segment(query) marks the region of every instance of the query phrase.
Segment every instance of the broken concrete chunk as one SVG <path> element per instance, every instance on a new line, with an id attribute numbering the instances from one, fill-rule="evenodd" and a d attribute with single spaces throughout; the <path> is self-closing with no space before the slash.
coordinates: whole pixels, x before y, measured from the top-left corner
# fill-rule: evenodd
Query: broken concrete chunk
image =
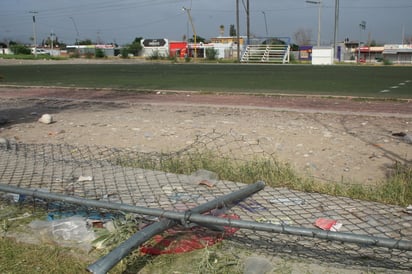
<path id="1" fill-rule="evenodd" d="M 51 124 L 53 122 L 53 118 L 52 115 L 48 114 L 43 114 L 39 120 L 38 121 L 45 124 Z"/>

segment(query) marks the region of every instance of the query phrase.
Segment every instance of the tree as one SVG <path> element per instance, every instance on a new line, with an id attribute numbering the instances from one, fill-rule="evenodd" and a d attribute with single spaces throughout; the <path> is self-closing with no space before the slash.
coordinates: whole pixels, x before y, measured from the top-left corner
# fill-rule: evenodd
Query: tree
<path id="1" fill-rule="evenodd" d="M 13 53 L 17 55 L 20 54 L 27 55 L 31 54 L 31 49 L 23 45 L 18 43 L 10 42 L 10 48 Z"/>
<path id="2" fill-rule="evenodd" d="M 299 28 L 294 34 L 294 39 L 297 45 L 310 45 L 310 43 L 312 35 L 312 30 L 303 28 Z"/>
<path id="3" fill-rule="evenodd" d="M 286 43 L 286 42 L 280 39 L 276 38 L 273 38 L 269 39 L 263 42 L 263 44 L 276 45 L 285 45 Z"/>
<path id="4" fill-rule="evenodd" d="M 225 29 L 224 25 L 220 25 L 219 30 L 220 28 L 220 35 L 223 36 L 224 36 Z"/>
<path id="5" fill-rule="evenodd" d="M 196 42 L 199 43 L 205 43 L 206 41 L 206 39 L 200 36 L 196 36 Z M 194 35 L 193 37 L 189 39 L 189 42 L 194 43 Z"/>
<path id="6" fill-rule="evenodd" d="M 136 37 L 131 44 L 126 45 L 125 47 L 127 50 L 127 52 L 133 54 L 134 56 L 138 56 L 142 48 L 141 41 L 144 38 L 140 37 Z M 121 54 L 123 55 L 126 53 L 124 52 Z"/>
<path id="7" fill-rule="evenodd" d="M 106 57 L 105 53 L 101 48 L 97 48 L 95 51 L 95 57 L 98 58 L 102 58 Z"/>
<path id="8" fill-rule="evenodd" d="M 233 37 L 238 35 L 237 34 L 236 29 L 234 24 L 231 24 L 230 26 L 229 35 Z"/>
<path id="9" fill-rule="evenodd" d="M 299 45 L 292 43 L 294 44 L 290 44 L 290 47 L 291 51 L 298 51 L 299 49 Z"/>
<path id="10" fill-rule="evenodd" d="M 212 48 L 206 48 L 206 56 L 207 60 L 216 60 L 218 55 L 218 51 L 216 49 Z"/>
<path id="11" fill-rule="evenodd" d="M 92 43 L 91 39 L 84 39 L 86 40 L 81 40 L 76 43 L 79 45 L 93 45 L 93 41 Z"/>

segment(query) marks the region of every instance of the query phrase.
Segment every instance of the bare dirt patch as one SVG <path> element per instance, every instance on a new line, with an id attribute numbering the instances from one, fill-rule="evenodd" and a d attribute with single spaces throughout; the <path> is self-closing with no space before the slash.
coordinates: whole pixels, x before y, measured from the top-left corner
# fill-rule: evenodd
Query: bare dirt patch
<path id="1" fill-rule="evenodd" d="M 353 98 L 331 98 L 292 96 L 271 96 L 207 94 L 175 92 L 139 93 L 128 91 L 98 90 L 30 87 L 26 88 L 0 87 L 0 116 L 8 121 L 0 126 L 0 136 L 18 141 L 32 143 L 69 143 L 75 145 L 95 145 L 117 147 L 129 147 L 145 151 L 175 151 L 192 143 L 197 135 L 215 131 L 223 132 L 234 131 L 250 140 L 258 140 L 267 152 L 274 152 L 279 159 L 289 163 L 301 174 L 311 176 L 319 180 L 354 182 L 372 184 L 385 178 L 395 162 L 410 162 L 412 157 L 412 145 L 403 139 L 392 135 L 397 132 L 412 134 L 412 103 L 407 101 L 354 100 Z M 43 113 L 52 113 L 55 122 L 47 125 L 36 122 Z"/>

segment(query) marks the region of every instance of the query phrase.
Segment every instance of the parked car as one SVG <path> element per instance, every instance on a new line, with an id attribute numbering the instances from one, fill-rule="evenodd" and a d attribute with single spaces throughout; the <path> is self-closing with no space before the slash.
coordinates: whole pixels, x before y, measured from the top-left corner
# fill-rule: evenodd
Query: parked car
<path id="1" fill-rule="evenodd" d="M 50 53 L 49 52 L 45 50 L 40 48 L 36 48 L 36 54 L 39 55 L 50 55 Z M 33 55 L 34 53 L 35 55 L 35 50 L 33 47 L 31 51 Z"/>

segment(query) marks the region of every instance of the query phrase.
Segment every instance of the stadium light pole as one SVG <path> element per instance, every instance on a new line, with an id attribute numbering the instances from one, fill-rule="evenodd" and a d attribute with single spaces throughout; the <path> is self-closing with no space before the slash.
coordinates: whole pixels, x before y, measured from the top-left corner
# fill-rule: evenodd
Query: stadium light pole
<path id="1" fill-rule="evenodd" d="M 263 16 L 264 16 L 265 27 L 266 33 L 267 38 L 268 36 L 268 29 L 266 15 L 265 11 L 262 11 Z"/>
<path id="2" fill-rule="evenodd" d="M 362 30 L 363 32 L 366 28 L 366 21 L 361 21 L 360 25 L 359 23 L 360 33 L 360 39 L 358 45 L 358 63 L 360 63 L 360 54 L 361 56 L 360 52 L 362 51 L 360 51 L 362 36 Z"/>
<path id="3" fill-rule="evenodd" d="M 315 1 L 310 0 L 306 0 L 306 3 L 313 4 L 319 5 L 318 6 L 318 29 L 317 40 L 317 44 L 318 48 L 320 46 L 321 32 L 321 12 L 322 2 L 321 0 Z"/>
<path id="4" fill-rule="evenodd" d="M 36 23 L 35 14 L 39 13 L 36 11 L 31 11 L 29 12 L 34 15 L 32 16 L 33 24 L 33 34 L 34 50 L 34 54 L 36 58 L 37 56 L 37 46 L 36 29 Z"/>
<path id="5" fill-rule="evenodd" d="M 188 16 L 192 29 L 194 37 L 194 58 L 196 61 L 197 55 L 197 36 L 194 24 L 192 19 L 191 12 L 191 8 L 187 8 L 183 7 L 182 10 L 187 12 Z"/>

